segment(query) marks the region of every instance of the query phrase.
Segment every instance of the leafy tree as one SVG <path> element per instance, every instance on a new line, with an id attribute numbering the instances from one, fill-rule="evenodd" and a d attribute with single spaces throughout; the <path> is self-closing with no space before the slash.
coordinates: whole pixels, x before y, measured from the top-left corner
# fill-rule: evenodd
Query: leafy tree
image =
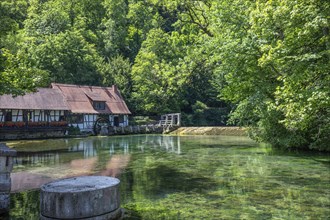
<path id="1" fill-rule="evenodd" d="M 177 81 L 178 74 L 175 74 L 171 66 L 166 63 L 166 53 L 170 53 L 171 48 L 169 46 L 169 36 L 160 29 L 154 29 L 149 32 L 147 39 L 143 44 L 141 49 L 137 57 L 132 70 L 132 77 L 134 84 L 134 91 L 133 96 L 139 104 L 140 108 L 140 111 L 144 111 L 156 114 L 160 112 L 167 112 L 171 107 L 176 105 L 177 100 L 175 97 L 178 86 L 177 87 L 178 79 Z"/>
<path id="2" fill-rule="evenodd" d="M 267 24 L 260 22 L 257 23 L 259 27 L 254 28 L 257 30 L 264 27 L 269 29 L 272 22 L 273 26 L 272 29 L 275 34 L 276 40 L 265 45 L 265 54 L 260 60 L 261 65 L 269 65 L 269 63 L 279 69 L 279 80 L 283 83 L 275 90 L 276 109 L 284 115 L 284 119 L 279 122 L 289 131 L 302 136 L 301 141 L 303 145 L 307 145 L 311 148 L 324 149 L 329 149 L 330 133 L 329 120 L 330 122 L 330 101 L 329 97 L 330 89 L 330 64 L 329 41 L 330 43 L 329 28 L 330 3 L 322 1 L 304 1 L 297 3 L 288 1 L 284 4 L 276 3 L 271 8 L 278 7 L 273 13 L 269 12 L 265 15 L 273 19 Z M 271 6 L 266 4 L 260 4 L 260 7 L 264 7 L 268 11 Z M 260 36 L 264 38 L 269 36 Z"/>
<path id="3" fill-rule="evenodd" d="M 232 115 L 232 120 L 237 120 L 239 124 L 252 127 L 252 134 L 256 139 L 269 142 L 275 145 L 289 148 L 298 146 L 323 149 L 327 148 L 325 144 L 328 140 L 329 129 L 327 121 L 329 120 L 329 101 L 328 97 L 329 85 L 329 57 L 328 48 L 329 36 L 327 32 L 329 25 L 327 18 L 329 14 L 329 4 L 322 1 L 302 1 L 298 2 L 288 1 L 258 1 L 254 3 L 242 1 L 235 1 L 230 4 L 219 4 L 218 10 L 222 12 L 222 16 L 216 26 L 220 31 L 217 36 L 220 46 L 221 60 L 222 64 L 219 68 L 225 77 L 227 85 L 221 90 L 223 98 L 237 104 L 237 108 Z M 239 14 L 237 10 L 245 12 Z M 228 16 L 233 14 L 237 16 Z"/>
<path id="4" fill-rule="evenodd" d="M 131 77 L 131 65 L 128 59 L 123 57 L 119 55 L 119 56 L 111 58 L 109 61 L 109 64 L 105 66 L 106 70 L 102 71 L 103 77 L 103 85 L 107 86 L 116 85 L 117 85 L 120 91 L 122 96 L 124 97 L 126 101 L 130 101 L 130 95 L 132 91 L 132 82 L 133 84 Z"/>
<path id="5" fill-rule="evenodd" d="M 10 0 L 2 0 L 0 3 L 1 14 L 0 15 L 0 31 L 1 29 L 0 35 L 3 36 L 9 33 L 10 32 L 18 30 L 18 29 L 23 27 L 23 23 L 26 18 L 27 10 L 28 6 L 27 1 L 23 0 L 12 1 Z"/>
<path id="6" fill-rule="evenodd" d="M 30 55 L 34 57 L 35 60 L 38 60 L 38 68 L 50 71 L 51 81 L 55 82 L 64 83 L 92 85 L 100 85 L 101 81 L 101 72 L 102 66 L 106 65 L 98 54 L 94 46 L 88 43 L 78 31 L 68 31 L 55 35 L 51 35 L 45 38 L 43 43 L 39 44 L 35 43 L 32 47 L 28 48 Z"/>
<path id="7" fill-rule="evenodd" d="M 164 1 L 154 0 L 149 0 L 145 1 L 139 0 L 129 0 L 129 8 L 127 16 L 129 24 L 128 27 L 127 45 L 131 61 L 133 61 L 138 53 L 143 42 L 146 40 L 150 30 L 155 29 L 167 30 L 171 27 L 172 23 L 172 18 L 167 12 L 164 7 Z"/>
<path id="8" fill-rule="evenodd" d="M 128 11 L 128 6 L 127 1 L 123 0 L 107 0 L 103 3 L 106 10 L 106 16 L 103 20 L 102 24 L 103 24 L 105 30 L 103 32 L 104 48 L 106 57 L 114 57 L 117 55 L 127 55 L 126 41 L 128 28 L 128 21 L 127 17 Z"/>
<path id="9" fill-rule="evenodd" d="M 42 3 L 35 1 L 31 5 L 28 18 L 25 22 L 25 32 L 28 37 L 27 41 L 24 46 L 28 52 L 28 55 L 37 61 L 37 67 L 50 72 L 50 80 L 55 82 L 76 84 L 101 85 L 101 72 L 107 64 L 103 61 L 96 48 L 95 44 L 100 43 L 97 38 L 98 30 L 98 24 L 103 19 L 96 15 L 96 7 L 102 4 L 99 0 L 89 6 L 87 1 L 50 0 Z M 101 8 L 100 15 L 103 13 Z"/>
<path id="10" fill-rule="evenodd" d="M 32 0 L 28 12 L 28 17 L 25 21 L 25 27 L 24 29 L 28 36 L 35 36 L 41 38 L 46 35 L 57 34 L 64 31 L 68 30 L 73 22 L 73 19 L 68 10 L 66 10 L 68 7 L 64 5 L 62 1 L 54 1 L 56 0 L 47 1 L 43 3 L 38 0 Z"/>
<path id="11" fill-rule="evenodd" d="M 47 72 L 39 69 L 34 66 L 32 60 L 25 56 L 27 54 L 22 50 L 18 50 L 18 41 L 22 39 L 17 36 L 26 16 L 27 5 L 27 1 L 6 1 L 8 0 L 0 2 L 0 45 L 0 94 L 11 94 L 15 95 L 22 94 L 27 91 L 33 91 L 38 86 L 45 85 L 45 79 L 47 79 Z"/>
<path id="12" fill-rule="evenodd" d="M 164 112 L 185 110 L 183 111 L 192 111 L 192 105 L 197 101 L 201 101 L 211 105 L 217 105 L 218 102 L 216 90 L 211 82 L 213 78 L 213 72 L 217 64 L 211 57 L 214 54 L 203 44 L 214 36 L 208 29 L 209 18 L 205 15 L 212 6 L 207 2 L 199 2 L 187 1 L 185 5 L 175 1 L 168 1 L 164 2 L 156 2 L 156 5 L 163 8 L 161 15 L 163 15 L 162 22 L 158 22 L 160 28 L 150 30 L 147 38 L 143 43 L 138 55 L 135 60 L 132 72 L 135 93 L 133 95 L 141 109 L 154 112 L 160 111 Z M 171 28 L 168 28 L 169 22 L 163 21 L 172 21 Z M 197 21 L 202 23 L 198 26 Z M 176 19 L 171 18 L 175 15 Z"/>
<path id="13" fill-rule="evenodd" d="M 192 110 L 192 106 L 198 101 L 204 103 L 208 106 L 218 107 L 223 105 L 217 96 L 218 92 L 216 86 L 212 82 L 215 76 L 215 69 L 219 66 L 218 61 L 212 58 L 214 55 L 212 51 L 209 51 L 206 45 L 201 42 L 205 41 L 210 40 L 210 37 L 205 34 L 197 38 L 194 45 L 189 45 L 189 49 L 182 60 L 179 63 L 181 72 L 183 72 L 184 77 L 184 81 L 181 88 L 181 99 L 185 100 L 181 107 L 185 112 L 189 112 Z"/>
<path id="14" fill-rule="evenodd" d="M 42 86 L 46 85 L 47 81 L 46 81 L 48 74 L 47 72 L 34 67 L 31 67 L 30 62 L 24 55 L 24 53 L 20 52 L 17 54 L 12 54 L 6 49 L 1 49 L 1 65 L 3 69 L 0 73 L 0 95 L 5 94 L 19 95 L 29 91 L 34 91 L 36 87 Z"/>
<path id="15" fill-rule="evenodd" d="M 211 37 L 215 35 L 211 32 L 214 32 L 210 29 L 211 19 L 211 11 L 215 9 L 213 8 L 216 3 L 215 1 L 207 0 L 198 1 L 194 0 L 187 0 L 179 1 L 177 0 L 172 2 L 168 1 L 167 5 L 170 10 L 174 10 L 178 11 L 178 16 L 177 14 L 178 20 L 177 25 L 180 25 L 180 29 L 185 29 L 185 26 L 191 27 L 192 26 L 201 33 L 206 34 Z M 188 28 L 188 30 L 193 30 L 192 28 Z"/>

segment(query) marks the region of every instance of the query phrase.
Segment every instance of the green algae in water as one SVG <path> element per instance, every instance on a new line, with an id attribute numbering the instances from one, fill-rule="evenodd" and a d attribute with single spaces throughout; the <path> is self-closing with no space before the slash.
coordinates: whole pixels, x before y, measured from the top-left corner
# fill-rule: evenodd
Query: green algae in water
<path id="1" fill-rule="evenodd" d="M 83 165 L 89 175 L 109 175 L 118 177 L 121 181 L 121 192 L 122 206 L 125 210 L 125 219 L 329 219 L 330 213 L 330 161 L 329 154 L 284 152 L 275 150 L 265 145 L 260 145 L 244 137 L 204 136 L 189 136 L 185 137 L 167 136 L 153 136 L 149 135 L 100 138 L 88 138 L 76 140 L 62 140 L 66 147 L 55 146 L 62 142 L 50 140 L 44 141 L 30 151 L 32 144 L 27 142 L 26 148 L 22 142 L 16 149 L 20 149 L 18 161 L 26 160 L 26 163 L 15 165 L 14 170 L 17 174 L 23 172 L 51 179 L 66 177 L 80 174 L 75 165 Z M 38 191 L 21 188 L 21 192 L 13 194 L 10 215 L 10 219 L 27 219 L 23 216 L 38 216 Z M 40 159 L 35 159 L 33 155 L 39 155 Z M 28 158 L 34 158 L 34 161 L 29 161 Z"/>

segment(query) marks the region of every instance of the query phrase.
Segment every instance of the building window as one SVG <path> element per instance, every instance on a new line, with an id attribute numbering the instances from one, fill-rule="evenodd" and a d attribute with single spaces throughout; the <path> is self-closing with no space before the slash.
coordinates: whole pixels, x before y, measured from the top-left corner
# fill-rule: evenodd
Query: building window
<path id="1" fill-rule="evenodd" d="M 125 123 L 124 116 L 125 115 L 117 115 L 113 117 L 113 122 L 114 126 L 118 126 L 123 125 L 124 121 Z"/>
<path id="2" fill-rule="evenodd" d="M 77 115 L 70 115 L 69 119 L 68 117 L 69 123 L 74 124 L 79 124 L 84 122 L 84 116 L 81 114 Z"/>
<path id="3" fill-rule="evenodd" d="M 7 111 L 5 114 L 5 122 L 11 122 L 12 120 L 12 112 L 11 111 Z"/>
<path id="4" fill-rule="evenodd" d="M 98 101 L 94 101 L 93 104 L 94 109 L 97 110 L 105 110 L 105 102 Z"/>
<path id="5" fill-rule="evenodd" d="M 23 110 L 23 120 L 24 122 L 31 121 L 32 121 L 32 111 L 29 111 Z"/>

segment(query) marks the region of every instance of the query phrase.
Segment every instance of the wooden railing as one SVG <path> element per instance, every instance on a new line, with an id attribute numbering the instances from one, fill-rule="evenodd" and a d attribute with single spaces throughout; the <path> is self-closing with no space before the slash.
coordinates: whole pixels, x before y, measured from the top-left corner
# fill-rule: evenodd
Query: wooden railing
<path id="1" fill-rule="evenodd" d="M 180 126 L 181 124 L 181 114 L 179 113 L 173 113 L 171 114 L 166 114 L 161 116 L 161 119 L 158 124 L 160 126 L 164 126 L 162 127 L 169 126 Z"/>

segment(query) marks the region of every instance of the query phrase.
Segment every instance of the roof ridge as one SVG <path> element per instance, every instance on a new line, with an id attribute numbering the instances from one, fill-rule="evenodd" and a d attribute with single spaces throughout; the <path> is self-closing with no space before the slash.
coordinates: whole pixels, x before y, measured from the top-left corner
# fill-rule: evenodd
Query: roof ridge
<path id="1" fill-rule="evenodd" d="M 113 89 L 112 85 L 111 87 L 102 86 L 98 86 L 82 85 L 67 84 L 57 83 L 51 83 L 52 87 L 55 86 L 69 87 L 84 88 L 92 88 L 105 89 L 103 88 L 109 89 Z"/>

